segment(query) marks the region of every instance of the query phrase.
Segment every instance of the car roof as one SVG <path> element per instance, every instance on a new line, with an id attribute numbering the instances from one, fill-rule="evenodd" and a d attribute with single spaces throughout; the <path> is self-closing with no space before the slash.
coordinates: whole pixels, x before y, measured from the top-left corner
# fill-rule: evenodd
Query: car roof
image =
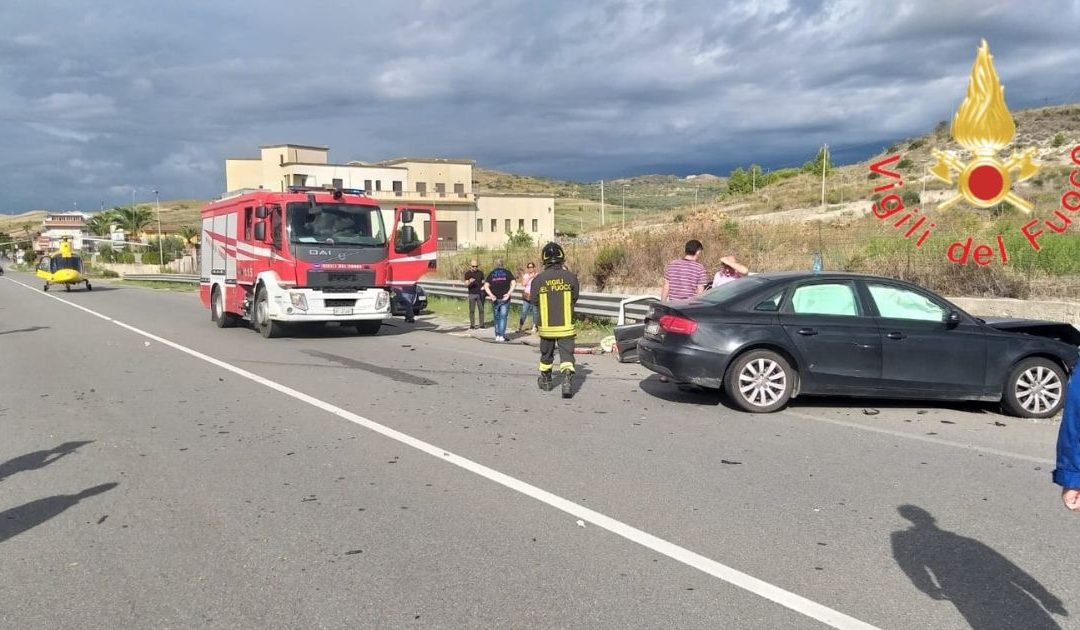
<path id="1" fill-rule="evenodd" d="M 806 279 L 837 279 L 850 280 L 854 279 L 873 280 L 878 280 L 890 282 L 895 282 L 912 285 L 915 284 L 910 282 L 881 276 L 851 272 L 832 271 L 830 272 L 801 272 L 785 271 L 783 272 L 766 272 L 753 274 L 752 277 L 770 280 L 786 280 L 788 281 Z"/>

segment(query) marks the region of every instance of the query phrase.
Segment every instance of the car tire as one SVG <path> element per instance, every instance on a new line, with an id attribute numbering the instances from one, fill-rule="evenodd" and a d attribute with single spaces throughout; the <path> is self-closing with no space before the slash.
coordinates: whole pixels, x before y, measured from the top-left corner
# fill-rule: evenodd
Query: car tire
<path id="1" fill-rule="evenodd" d="M 1048 418 L 1059 412 L 1064 404 L 1066 383 L 1065 374 L 1061 367 L 1049 359 L 1038 357 L 1031 357 L 1018 362 L 1010 371 L 1005 384 L 1002 399 L 1003 411 L 1010 415 L 1026 418 Z"/>
<path id="2" fill-rule="evenodd" d="M 222 292 L 219 287 L 215 286 L 212 292 L 211 301 L 211 318 L 218 328 L 226 328 L 235 325 L 235 317 L 228 313 L 224 309 L 224 300 Z"/>
<path id="3" fill-rule="evenodd" d="M 742 410 L 755 413 L 767 413 L 776 411 L 783 407 L 790 399 L 794 388 L 796 374 L 788 361 L 782 355 L 770 350 L 753 350 L 738 357 L 728 369 L 724 382 L 725 390 L 729 399 Z"/>
<path id="4" fill-rule="evenodd" d="M 273 338 L 281 336 L 284 330 L 284 324 L 270 319 L 269 314 L 268 296 L 264 287 L 260 287 L 257 292 L 255 304 L 255 315 L 253 319 L 254 326 L 264 338 Z"/>
<path id="5" fill-rule="evenodd" d="M 358 334 L 368 336 L 372 336 L 377 334 L 381 328 L 382 322 L 381 320 L 372 320 L 370 321 L 364 321 L 356 323 L 355 327 Z"/>

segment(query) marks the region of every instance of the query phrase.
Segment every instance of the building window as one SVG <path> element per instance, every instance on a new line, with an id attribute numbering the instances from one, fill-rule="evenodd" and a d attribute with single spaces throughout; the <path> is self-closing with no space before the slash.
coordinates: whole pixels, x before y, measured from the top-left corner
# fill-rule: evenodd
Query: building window
<path id="1" fill-rule="evenodd" d="M 380 191 L 382 190 L 381 185 L 381 180 L 375 180 L 375 189 L 376 191 Z"/>
<path id="2" fill-rule="evenodd" d="M 426 182 L 416 182 L 416 192 L 421 195 L 426 195 L 427 189 Z"/>
<path id="3" fill-rule="evenodd" d="M 497 224 L 497 219 L 491 219 L 490 222 L 491 228 L 491 232 L 493 233 L 497 232 L 498 227 Z"/>
<path id="4" fill-rule="evenodd" d="M 534 233 L 538 233 L 538 219 L 532 219 L 531 222 L 531 231 Z"/>
<path id="5" fill-rule="evenodd" d="M 454 191 L 460 199 L 466 197 L 465 193 L 464 184 L 460 183 L 454 183 Z"/>
<path id="6" fill-rule="evenodd" d="M 525 220 L 523 219 L 519 219 L 518 222 L 518 231 L 519 231 L 523 232 L 525 228 Z"/>
<path id="7" fill-rule="evenodd" d="M 400 180 L 392 180 L 392 189 L 396 196 L 401 197 L 403 189 L 403 182 Z"/>
<path id="8" fill-rule="evenodd" d="M 505 233 L 510 234 L 511 234 L 511 219 L 505 219 L 504 223 L 505 227 Z"/>
<path id="9" fill-rule="evenodd" d="M 371 191 L 372 189 L 372 180 L 364 180 L 364 190 L 367 191 Z"/>
<path id="10" fill-rule="evenodd" d="M 477 220 L 476 218 L 476 232 L 480 234 L 483 230 L 483 220 L 478 218 Z"/>
<path id="11" fill-rule="evenodd" d="M 343 179 L 338 178 L 334 178 L 333 180 L 332 178 L 332 184 L 333 188 L 338 189 L 344 188 L 343 187 Z"/>
<path id="12" fill-rule="evenodd" d="M 439 197 L 445 197 L 446 192 L 445 191 L 445 183 L 435 183 L 435 190 Z"/>

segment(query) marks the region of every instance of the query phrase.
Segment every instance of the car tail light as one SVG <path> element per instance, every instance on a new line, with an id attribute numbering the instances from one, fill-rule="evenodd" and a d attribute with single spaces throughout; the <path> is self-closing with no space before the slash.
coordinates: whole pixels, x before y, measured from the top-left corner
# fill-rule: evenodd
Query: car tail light
<path id="1" fill-rule="evenodd" d="M 697 322 L 685 317 L 670 314 L 662 316 L 659 320 L 659 324 L 662 329 L 668 332 L 672 333 L 688 335 L 692 334 L 697 328 Z"/>

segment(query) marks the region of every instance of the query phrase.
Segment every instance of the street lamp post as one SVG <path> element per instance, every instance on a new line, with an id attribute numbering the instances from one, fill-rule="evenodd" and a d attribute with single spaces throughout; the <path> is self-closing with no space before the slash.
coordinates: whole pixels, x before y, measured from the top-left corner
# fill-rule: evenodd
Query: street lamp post
<path id="1" fill-rule="evenodd" d="M 163 246 L 160 213 L 160 208 L 159 191 L 154 188 L 155 201 L 157 217 L 159 249 L 159 265 L 164 267 L 163 254 Z"/>
<path id="2" fill-rule="evenodd" d="M 131 228 L 130 232 L 134 232 L 135 216 L 135 199 L 136 189 L 132 186 L 131 195 L 132 199 L 131 204 L 131 209 L 129 227 Z M 125 230 L 125 240 L 133 240 L 134 235 Z"/>

